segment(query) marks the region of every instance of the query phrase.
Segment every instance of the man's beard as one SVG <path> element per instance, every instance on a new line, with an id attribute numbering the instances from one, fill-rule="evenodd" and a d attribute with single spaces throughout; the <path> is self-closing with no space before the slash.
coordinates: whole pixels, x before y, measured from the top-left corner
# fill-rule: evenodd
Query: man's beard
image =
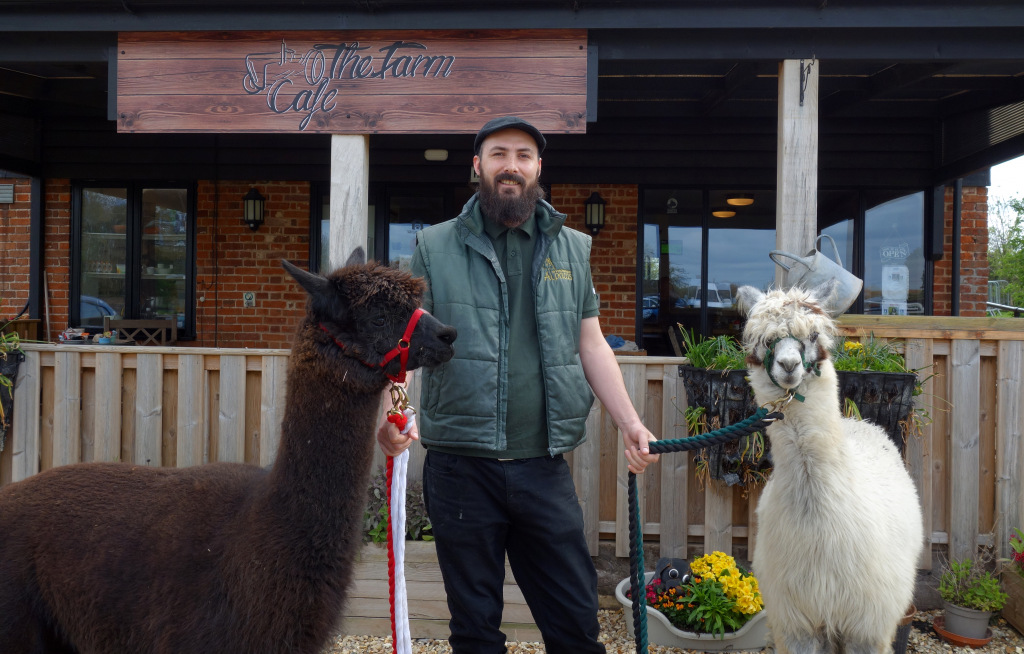
<path id="1" fill-rule="evenodd" d="M 486 217 L 503 226 L 510 228 L 518 227 L 524 223 L 534 214 L 536 202 L 545 197 L 545 189 L 535 180 L 528 184 L 522 176 L 510 173 L 501 173 L 495 176 L 493 183 L 482 176 L 479 192 L 482 211 Z M 517 181 L 522 192 L 518 193 L 502 193 L 499 184 L 503 180 Z"/>

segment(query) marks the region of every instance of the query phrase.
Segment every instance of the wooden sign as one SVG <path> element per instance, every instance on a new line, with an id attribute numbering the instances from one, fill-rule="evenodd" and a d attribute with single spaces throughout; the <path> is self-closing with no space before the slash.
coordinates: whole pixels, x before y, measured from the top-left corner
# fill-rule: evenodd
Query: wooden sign
<path id="1" fill-rule="evenodd" d="M 334 134 L 423 133 L 475 133 L 484 122 L 499 115 L 519 115 L 545 132 L 585 133 L 586 121 L 587 40 L 585 30 L 505 30 L 493 31 L 211 32 L 123 32 L 118 37 L 117 88 L 118 131 L 126 133 L 330 133 Z"/>

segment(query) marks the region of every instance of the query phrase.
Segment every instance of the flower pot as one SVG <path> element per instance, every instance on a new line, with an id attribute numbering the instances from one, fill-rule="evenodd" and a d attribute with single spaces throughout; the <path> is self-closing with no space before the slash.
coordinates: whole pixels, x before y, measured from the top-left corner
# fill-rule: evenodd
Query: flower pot
<path id="1" fill-rule="evenodd" d="M 760 650 L 766 646 L 768 631 L 764 610 L 756 614 L 736 632 L 726 632 L 723 636 L 682 631 L 673 626 L 663 614 L 651 607 L 647 607 L 647 620 L 648 642 L 657 645 L 693 650 L 714 651 Z M 632 603 L 625 593 L 629 591 L 630 579 L 627 577 L 618 584 L 615 591 L 616 598 L 622 607 L 629 635 L 633 638 L 634 630 L 632 614 Z M 645 576 L 645 586 L 653 577 L 655 572 L 647 572 Z"/>
<path id="2" fill-rule="evenodd" d="M 943 627 L 945 631 L 971 639 L 980 639 L 985 638 L 992 612 L 988 611 L 980 611 L 944 602 L 944 620 Z"/>
<path id="3" fill-rule="evenodd" d="M 1002 575 L 1002 587 L 1009 597 L 1001 611 L 1001 616 L 1019 632 L 1024 633 L 1024 577 L 1013 570 L 1007 570 Z"/>

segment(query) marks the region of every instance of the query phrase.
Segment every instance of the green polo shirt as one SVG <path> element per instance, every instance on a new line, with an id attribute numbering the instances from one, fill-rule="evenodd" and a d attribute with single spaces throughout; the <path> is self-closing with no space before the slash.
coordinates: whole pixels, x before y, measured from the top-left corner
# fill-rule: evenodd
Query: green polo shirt
<path id="1" fill-rule="evenodd" d="M 518 228 L 506 228 L 484 217 L 485 231 L 491 240 L 507 282 L 509 307 L 508 405 L 506 429 L 507 449 L 491 454 L 499 458 L 527 458 L 547 455 L 548 443 L 545 421 L 546 409 L 532 280 L 536 219 L 532 217 Z"/>

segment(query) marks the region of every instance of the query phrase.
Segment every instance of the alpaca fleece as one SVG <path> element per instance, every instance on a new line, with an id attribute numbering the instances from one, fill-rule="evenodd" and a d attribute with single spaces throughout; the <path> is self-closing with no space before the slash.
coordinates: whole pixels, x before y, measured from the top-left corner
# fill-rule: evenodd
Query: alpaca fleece
<path id="1" fill-rule="evenodd" d="M 802 401 L 791 401 L 784 409 L 785 418 L 767 428 L 775 469 L 757 505 L 759 535 L 753 559 L 774 641 L 794 654 L 818 652 L 888 653 L 899 621 L 913 600 L 917 564 L 923 545 L 922 517 L 917 493 L 899 454 L 882 429 L 870 423 L 843 417 L 840 411 L 837 376 L 828 354 L 837 329 L 824 309 L 833 287 L 826 285 L 817 289 L 761 292 L 751 287 L 740 288 L 738 298 L 748 317 L 743 336 L 750 366 L 750 382 L 758 405 L 778 400 L 792 390 L 806 398 Z M 771 371 L 765 368 L 769 348 L 775 348 Z"/>
<path id="2" fill-rule="evenodd" d="M 270 471 L 246 464 L 218 463 L 180 470 L 113 463 L 84 463 L 52 469 L 0 490 L 0 651 L 6 654 L 103 653 L 197 654 L 316 653 L 323 648 L 337 623 L 351 578 L 353 557 L 361 543 L 361 526 L 381 393 L 399 364 L 378 367 L 385 353 L 396 345 L 424 290 L 423 282 L 393 268 L 365 262 L 360 248 L 345 267 L 324 278 L 284 265 L 311 296 L 291 353 L 280 449 Z M 440 364 L 452 356 L 455 331 L 425 313 L 411 339 L 409 367 Z"/>

